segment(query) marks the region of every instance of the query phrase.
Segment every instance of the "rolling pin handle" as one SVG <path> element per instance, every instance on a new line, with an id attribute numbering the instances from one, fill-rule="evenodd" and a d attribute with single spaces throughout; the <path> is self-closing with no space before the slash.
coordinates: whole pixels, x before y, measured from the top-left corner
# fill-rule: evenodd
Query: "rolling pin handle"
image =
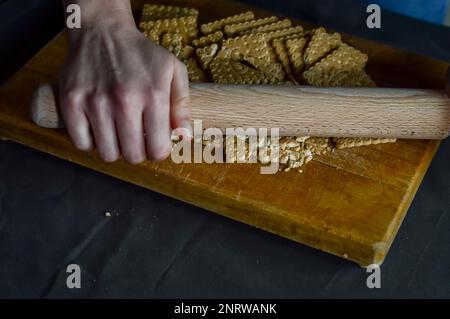
<path id="1" fill-rule="evenodd" d="M 201 119 L 206 123 L 204 127 L 217 127 L 223 131 L 227 128 L 244 127 L 271 127 L 276 124 L 280 129 L 281 136 L 312 136 L 393 138 L 442 139 L 448 137 L 450 130 L 450 101 L 446 93 L 442 90 L 370 88 L 320 88 L 304 86 L 236 85 L 222 85 L 210 83 L 190 84 L 190 93 L 192 104 L 192 118 Z M 31 105 L 31 116 L 34 123 L 41 127 L 54 129 L 64 127 L 64 123 L 58 108 L 58 91 L 56 85 L 44 84 L 39 87 L 34 96 Z M 258 117 L 252 116 L 256 112 Z"/>
<path id="2" fill-rule="evenodd" d="M 55 129 L 64 127 L 64 123 L 59 111 L 57 104 L 58 96 L 58 89 L 56 85 L 46 84 L 41 84 L 36 91 L 32 99 L 31 106 L 31 117 L 33 122 L 37 125 L 44 128 L 48 128 Z"/>

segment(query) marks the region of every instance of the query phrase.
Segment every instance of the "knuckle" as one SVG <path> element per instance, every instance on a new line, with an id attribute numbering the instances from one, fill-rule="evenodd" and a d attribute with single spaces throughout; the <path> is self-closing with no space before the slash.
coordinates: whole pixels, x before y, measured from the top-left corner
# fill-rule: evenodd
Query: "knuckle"
<path id="1" fill-rule="evenodd" d="M 108 102 L 108 98 L 107 94 L 101 93 L 96 93 L 88 96 L 87 100 L 89 105 L 89 110 L 95 114 L 98 114 L 104 111 L 109 106 Z"/>
<path id="2" fill-rule="evenodd" d="M 76 108 L 82 105 L 82 102 L 85 96 L 85 94 L 83 90 L 74 88 L 75 89 L 72 89 L 64 90 L 61 95 L 61 100 L 64 106 L 70 108 Z"/>
<path id="3" fill-rule="evenodd" d="M 129 117 L 134 113 L 136 109 L 142 106 L 144 102 L 143 90 L 139 88 L 133 88 L 127 87 L 119 86 L 114 89 L 112 94 L 115 100 L 115 110 L 120 116 Z"/>
<path id="4" fill-rule="evenodd" d="M 132 112 L 129 104 L 121 103 L 119 103 L 115 105 L 115 111 L 118 116 L 119 119 L 128 119 L 132 117 Z"/>
<path id="5" fill-rule="evenodd" d="M 151 107 L 155 109 L 159 109 L 163 107 L 167 107 L 168 106 L 169 98 L 169 94 L 165 90 L 159 89 L 154 89 L 150 91 L 147 101 L 150 106 Z"/>
<path id="6" fill-rule="evenodd" d="M 90 99 L 92 103 L 93 104 L 97 106 L 103 106 L 107 104 L 108 102 L 108 98 L 107 94 L 103 93 L 95 93 L 97 94 L 93 94 Z"/>
<path id="7" fill-rule="evenodd" d="M 112 94 L 117 101 L 121 104 L 127 104 L 134 103 L 139 96 L 139 89 L 131 85 L 122 85 L 120 84 L 115 86 L 112 90 Z"/>

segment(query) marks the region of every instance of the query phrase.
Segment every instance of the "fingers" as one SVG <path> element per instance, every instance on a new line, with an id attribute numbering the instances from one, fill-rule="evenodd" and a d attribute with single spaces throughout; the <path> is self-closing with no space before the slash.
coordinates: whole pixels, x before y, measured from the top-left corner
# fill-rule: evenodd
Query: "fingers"
<path id="1" fill-rule="evenodd" d="M 144 134 L 142 114 L 143 110 L 144 102 L 138 95 L 137 93 L 127 93 L 127 96 L 120 96 L 117 100 L 115 119 L 121 152 L 125 160 L 131 164 L 138 164 L 142 162 L 146 159 L 146 155 L 144 139 Z"/>
<path id="2" fill-rule="evenodd" d="M 192 136 L 191 113 L 191 108 L 189 98 L 189 83 L 188 74 L 185 65 L 178 60 L 175 60 L 173 77 L 171 82 L 170 111 L 170 120 L 171 128 L 174 129 L 180 128 L 184 129 L 187 134 L 183 134 L 183 139 L 191 140 Z"/>
<path id="3" fill-rule="evenodd" d="M 160 90 L 148 92 L 131 91 L 94 94 L 90 96 L 84 94 L 71 92 L 61 97 L 62 112 L 70 137 L 77 148 L 81 150 L 92 150 L 94 142 L 102 159 L 106 162 L 114 162 L 122 155 L 126 161 L 132 164 L 138 164 L 147 159 L 154 161 L 162 161 L 170 155 L 171 147 L 170 102 L 171 98 L 169 91 Z"/>
<path id="4" fill-rule="evenodd" d="M 143 119 L 145 134 L 146 148 L 147 158 L 152 161 L 159 161 L 163 160 L 169 156 L 171 151 L 171 138 L 170 115 L 170 95 L 168 91 L 153 91 L 150 95 L 143 113 Z"/>
<path id="5" fill-rule="evenodd" d="M 106 162 L 115 162 L 120 156 L 119 148 L 114 121 L 114 118 L 112 110 L 112 104 L 107 95 L 96 95 L 89 99 L 90 106 L 89 104 L 87 115 L 93 131 L 94 138 L 100 157 Z"/>
<path id="6" fill-rule="evenodd" d="M 76 148 L 83 151 L 87 151 L 93 149 L 93 144 L 88 119 L 84 111 L 86 103 L 85 97 L 81 92 L 71 91 L 69 92 L 61 91 L 60 98 L 61 112 L 69 135 Z"/>

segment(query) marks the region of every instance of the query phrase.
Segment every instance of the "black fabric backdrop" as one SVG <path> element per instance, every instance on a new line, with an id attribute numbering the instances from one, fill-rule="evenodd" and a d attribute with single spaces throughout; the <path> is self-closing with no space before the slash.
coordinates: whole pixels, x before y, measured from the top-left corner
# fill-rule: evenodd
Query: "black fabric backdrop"
<path id="1" fill-rule="evenodd" d="M 10 142 L 0 142 L 0 297 L 125 297 L 230 298 L 271 297 L 278 298 L 317 297 L 450 297 L 450 181 L 450 141 L 444 141 L 413 203 L 387 258 L 381 269 L 382 289 L 369 290 L 366 286 L 367 272 L 353 263 L 230 220 L 200 209 Z M 9 21 L 0 27 L 1 42 L 12 44 L 1 50 L 2 64 L 1 74 L 5 79 L 14 67 L 19 66 L 56 32 L 60 23 L 58 1 L 7 1 L 0 4 L 0 21 Z M 450 54 L 449 29 L 423 24 L 410 19 L 387 13 L 382 17 L 388 26 L 396 26 L 395 30 L 383 29 L 375 34 L 380 40 L 402 47 L 415 35 L 409 50 L 426 51 L 430 55 L 441 56 Z M 345 10 L 337 6 L 339 1 L 273 1 L 263 3 L 267 7 L 327 25 L 339 30 L 374 37 L 373 33 L 350 22 L 354 16 L 360 14 L 360 7 L 349 1 L 340 1 Z M 66 266 L 72 263 L 80 265 L 82 272 L 82 288 L 69 290 L 66 285 Z M 106 211 L 111 212 L 111 217 L 104 216 Z"/>

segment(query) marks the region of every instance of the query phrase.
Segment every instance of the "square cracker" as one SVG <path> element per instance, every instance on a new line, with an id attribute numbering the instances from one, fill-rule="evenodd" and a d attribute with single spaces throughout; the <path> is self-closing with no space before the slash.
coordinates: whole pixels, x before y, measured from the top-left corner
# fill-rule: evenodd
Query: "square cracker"
<path id="1" fill-rule="evenodd" d="M 176 18 L 188 16 L 192 16 L 197 17 L 199 13 L 198 9 L 193 8 L 173 6 L 158 5 L 150 4 L 145 4 L 143 8 L 141 18 L 141 22 L 146 22 L 154 20 L 160 20 Z"/>
<path id="2" fill-rule="evenodd" d="M 372 82 L 364 70 L 365 65 L 368 59 L 367 55 L 352 47 L 345 44 L 342 44 L 339 48 L 334 51 L 303 73 L 303 77 L 307 84 L 317 86 L 355 86 L 368 85 Z M 350 78 L 353 74 L 354 79 Z"/>
<path id="3" fill-rule="evenodd" d="M 342 43 L 340 34 L 338 33 L 328 34 L 324 28 L 319 28 L 311 31 L 311 38 L 305 50 L 304 57 L 304 62 L 308 67 L 312 65 L 326 56 L 329 52 L 338 47 Z"/>
<path id="4" fill-rule="evenodd" d="M 396 142 L 396 139 L 382 138 L 333 138 L 333 141 L 337 149 L 343 149 L 347 148 L 363 146 L 379 144 L 386 143 L 391 143 Z"/>

